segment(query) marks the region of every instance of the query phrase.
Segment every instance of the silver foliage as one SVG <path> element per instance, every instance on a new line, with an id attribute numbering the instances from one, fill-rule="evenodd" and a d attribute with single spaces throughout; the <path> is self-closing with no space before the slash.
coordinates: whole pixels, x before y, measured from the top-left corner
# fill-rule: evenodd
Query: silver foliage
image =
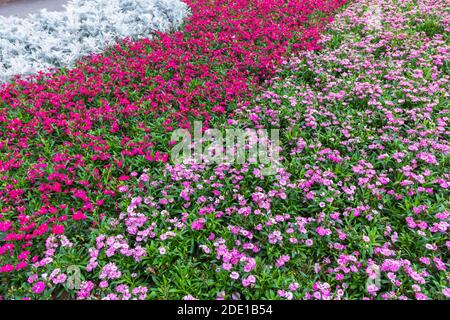
<path id="1" fill-rule="evenodd" d="M 55 67 L 70 66 L 79 58 L 102 50 L 106 47 L 114 43 L 115 39 L 130 37 L 134 38 L 151 36 L 152 32 L 158 31 L 167 32 L 179 27 L 183 20 L 189 13 L 189 9 L 187 5 L 179 0 L 70 0 L 65 7 L 65 11 L 59 12 L 49 12 L 45 9 L 26 18 L 0 16 L 0 82 L 6 81 L 16 74 L 26 75 Z"/>

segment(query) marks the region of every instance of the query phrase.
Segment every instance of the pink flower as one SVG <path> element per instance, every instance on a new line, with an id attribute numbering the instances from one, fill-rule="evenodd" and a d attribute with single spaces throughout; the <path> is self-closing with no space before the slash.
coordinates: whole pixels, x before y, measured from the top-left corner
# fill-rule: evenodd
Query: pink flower
<path id="1" fill-rule="evenodd" d="M 206 221 L 204 218 L 202 218 L 195 220 L 191 225 L 192 229 L 196 230 L 200 230 L 204 228 L 204 225 Z"/>
<path id="2" fill-rule="evenodd" d="M 332 233 L 330 229 L 324 228 L 320 226 L 316 228 L 316 232 L 321 236 L 323 237 L 328 235 L 332 235 L 330 234 Z"/>
<path id="3" fill-rule="evenodd" d="M 248 277 L 243 279 L 242 281 L 242 285 L 245 287 L 248 287 L 254 285 L 256 283 L 256 279 L 253 275 L 249 275 Z"/>
<path id="4" fill-rule="evenodd" d="M 429 300 L 429 299 L 425 294 L 418 292 L 416 292 L 415 296 L 417 300 Z"/>
<path id="5" fill-rule="evenodd" d="M 60 225 L 54 225 L 52 228 L 52 233 L 55 234 L 63 234 L 65 229 L 64 230 L 64 226 Z"/>
<path id="6" fill-rule="evenodd" d="M 294 291 L 296 291 L 299 287 L 299 285 L 296 281 L 295 283 L 291 283 L 289 286 L 289 290 Z"/>
<path id="7" fill-rule="evenodd" d="M 285 263 L 289 261 L 290 260 L 290 256 L 286 255 L 284 255 L 277 259 L 275 266 L 276 264 L 276 267 L 281 267 L 285 265 Z"/>
<path id="8" fill-rule="evenodd" d="M 45 289 L 45 283 L 41 281 L 38 282 L 33 286 L 32 291 L 37 294 L 38 294 L 42 293 Z"/>
<path id="9" fill-rule="evenodd" d="M 419 153 L 418 153 L 416 157 L 429 164 L 437 165 L 438 163 L 438 162 L 435 156 L 429 153 L 423 152 Z"/>
<path id="10" fill-rule="evenodd" d="M 77 221 L 80 220 L 85 220 L 87 218 L 86 215 L 85 215 L 81 212 L 79 211 L 72 215 L 73 220 Z"/>
<path id="11" fill-rule="evenodd" d="M 368 286 L 367 289 L 370 295 L 376 295 L 377 291 L 379 291 L 379 289 L 376 285 L 372 284 Z"/>
<path id="12" fill-rule="evenodd" d="M 447 287 L 447 288 L 442 289 L 442 293 L 446 298 L 450 298 L 450 288 Z"/>
<path id="13" fill-rule="evenodd" d="M 235 280 L 237 280 L 239 277 L 239 273 L 238 273 L 234 271 L 232 273 L 231 271 L 230 278 L 231 278 Z"/>

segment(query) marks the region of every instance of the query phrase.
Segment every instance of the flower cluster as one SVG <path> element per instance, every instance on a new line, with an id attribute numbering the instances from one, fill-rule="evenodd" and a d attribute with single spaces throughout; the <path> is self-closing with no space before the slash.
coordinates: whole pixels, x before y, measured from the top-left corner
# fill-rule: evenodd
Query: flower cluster
<path id="1" fill-rule="evenodd" d="M 448 3 L 444 0 L 354 0 L 339 13 L 325 31 L 323 23 L 344 1 L 189 1 L 193 14 L 183 30 L 151 40 L 125 42 L 73 69 L 30 81 L 16 80 L 0 92 L 5 108 L 0 109 L 2 158 L 0 164 L 3 208 L 0 217 L 1 255 L 0 276 L 11 290 L 0 284 L 0 295 L 7 297 L 55 298 L 64 295 L 80 299 L 402 299 L 449 299 L 450 202 L 450 160 L 448 92 L 450 56 Z M 197 163 L 191 158 L 179 164 L 168 163 L 167 153 L 171 144 L 163 135 L 176 127 L 190 128 L 191 121 L 200 119 L 213 128 L 280 128 L 280 165 L 271 176 L 262 174 L 268 167 L 263 163 Z M 73 276 L 66 268 L 70 265 L 80 266 L 83 281 L 71 291 Z M 251 142 L 246 141 L 241 149 L 248 150 Z"/>
<path id="2" fill-rule="evenodd" d="M 70 256 L 86 257 L 90 246 L 91 232 L 118 213 L 120 191 L 126 190 L 132 171 L 166 162 L 170 148 L 168 131 L 178 127 L 186 127 L 192 117 L 206 122 L 225 117 L 231 107 L 241 98 L 245 98 L 275 71 L 276 66 L 288 52 L 316 48 L 320 29 L 330 16 L 345 1 L 305 0 L 285 1 L 263 0 L 215 1 L 194 0 L 186 1 L 192 13 L 181 31 L 170 33 L 157 33 L 150 39 L 124 39 L 104 52 L 87 57 L 77 63 L 75 68 L 42 73 L 26 79 L 17 78 L 0 87 L 0 200 L 2 204 L 0 215 L 0 274 L 7 279 L 4 283 L 15 281 L 20 288 L 20 281 L 14 272 L 26 269 L 43 255 L 43 243 L 51 236 L 75 236 L 76 245 L 71 249 Z M 129 248 L 116 248 L 137 260 L 143 256 L 142 250 L 130 244 Z M 140 230 L 142 239 L 152 238 L 153 230 Z M 135 217 L 128 228 L 135 229 L 140 225 L 139 217 Z M 193 222 L 194 229 L 202 229 L 204 221 Z M 155 5 L 162 4 L 168 1 L 154 1 Z M 150 178 L 142 176 L 142 183 Z M 170 17 L 170 10 L 165 13 Z"/>

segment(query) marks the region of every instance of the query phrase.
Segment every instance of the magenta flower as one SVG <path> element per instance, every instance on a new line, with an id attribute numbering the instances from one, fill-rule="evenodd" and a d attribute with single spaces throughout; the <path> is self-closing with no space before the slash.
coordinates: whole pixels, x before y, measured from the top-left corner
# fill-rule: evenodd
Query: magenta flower
<path id="1" fill-rule="evenodd" d="M 204 218 L 202 218 L 195 220 L 191 225 L 192 229 L 196 230 L 200 230 L 203 229 L 206 221 Z"/>
<path id="2" fill-rule="evenodd" d="M 32 291 L 37 294 L 38 294 L 42 293 L 45 289 L 45 283 L 41 281 L 38 282 L 33 286 Z"/>

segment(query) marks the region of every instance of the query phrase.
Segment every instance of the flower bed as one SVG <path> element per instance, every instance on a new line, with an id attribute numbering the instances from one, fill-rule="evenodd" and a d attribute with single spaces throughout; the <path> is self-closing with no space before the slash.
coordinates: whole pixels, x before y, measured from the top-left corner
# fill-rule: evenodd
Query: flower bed
<path id="1" fill-rule="evenodd" d="M 282 1 L 191 1 L 192 16 L 183 31 L 148 41 L 126 42 L 71 69 L 26 82 L 20 80 L 3 88 L 1 174 L 3 210 L 0 218 L 1 254 L 0 294 L 6 298 L 153 299 L 442 299 L 450 298 L 448 270 L 450 199 L 449 93 L 449 12 L 446 0 L 356 0 L 340 13 L 320 38 L 321 25 L 341 3 L 292 1 L 286 7 Z M 263 175 L 264 165 L 255 163 L 210 165 L 188 162 L 176 165 L 167 162 L 170 148 L 170 131 L 199 119 L 212 128 L 280 128 L 281 166 L 275 175 Z"/>
<path id="2" fill-rule="evenodd" d="M 448 39 L 441 33 L 449 26 L 444 1 L 421 1 L 418 9 L 410 2 L 360 0 L 353 3 L 338 17 L 321 41 L 323 51 L 302 53 L 285 64 L 266 92 L 252 103 L 240 105 L 228 122 L 237 126 L 281 128 L 283 167 L 273 176 L 261 175 L 264 166 L 259 164 L 207 166 L 203 164 L 168 165 L 162 171 L 148 170 L 134 174 L 121 188 L 120 216 L 105 223 L 95 234 L 86 268 L 90 276 L 78 293 L 78 298 L 124 299 L 123 278 L 152 279 L 148 290 L 149 298 L 219 299 L 445 299 L 450 297 L 448 272 L 449 230 L 450 145 L 448 137 L 448 72 L 449 50 Z M 133 284 L 127 284 L 127 290 L 134 290 Z M 113 268 L 113 275 L 106 275 Z"/>
<path id="3" fill-rule="evenodd" d="M 66 251 L 66 259 L 53 277 L 64 277 L 59 274 L 71 264 L 80 265 L 87 258 L 93 231 L 120 212 L 116 188 L 131 178 L 129 173 L 151 166 L 156 170 L 167 160 L 170 136 L 167 132 L 179 127 L 188 127 L 190 120 L 197 119 L 206 122 L 222 119 L 235 108 L 238 99 L 249 99 L 253 90 L 271 76 L 284 55 L 306 49 L 316 49 L 320 27 L 344 1 L 318 1 L 306 0 L 286 1 L 264 0 L 214 1 L 195 0 L 187 2 L 193 13 L 182 30 L 171 34 L 157 34 L 152 40 L 144 39 L 134 42 L 126 40 L 102 53 L 84 59 L 73 69 L 63 68 L 53 73 L 37 75 L 27 80 L 16 79 L 0 89 L 0 198 L 2 202 L 2 211 L 0 215 L 1 259 L 0 271 L 1 283 L 0 292 L 7 297 L 35 294 L 40 297 L 67 295 L 67 284 L 50 288 L 41 292 L 42 286 L 32 291 L 37 279 L 29 279 L 30 286 L 26 284 L 26 277 L 32 265 L 44 269 L 52 266 L 57 247 Z"/>

